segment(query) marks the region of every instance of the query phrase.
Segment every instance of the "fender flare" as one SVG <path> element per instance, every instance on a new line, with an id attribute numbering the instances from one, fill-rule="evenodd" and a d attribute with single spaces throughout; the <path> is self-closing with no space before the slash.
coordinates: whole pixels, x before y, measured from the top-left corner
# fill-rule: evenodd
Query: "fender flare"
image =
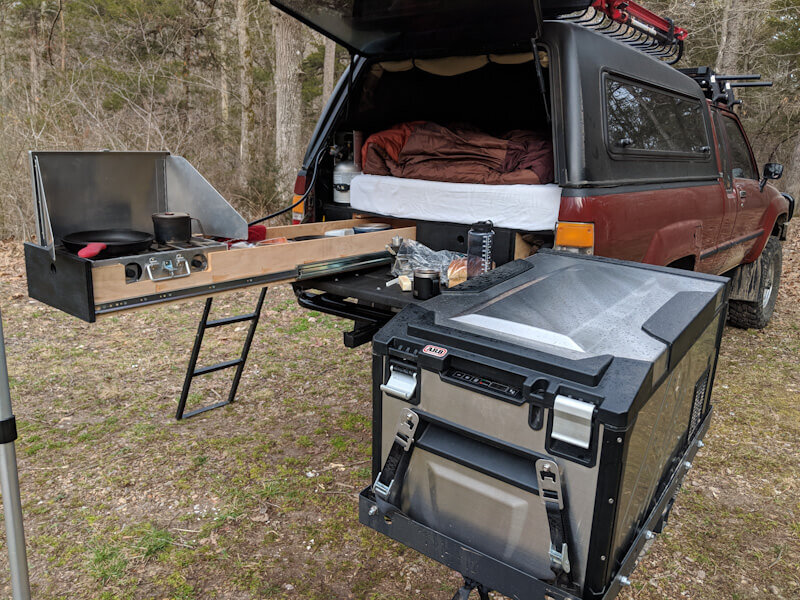
<path id="1" fill-rule="evenodd" d="M 796 203 L 795 199 L 791 194 L 783 192 L 781 196 L 787 201 L 788 205 L 787 222 L 792 220 L 795 212 L 796 207 Z"/>
<path id="2" fill-rule="evenodd" d="M 652 264 L 664 266 L 682 258 L 693 256 L 697 262 L 700 251 L 702 228 L 702 220 L 687 220 L 672 223 L 658 230 L 654 233 L 642 262 Z"/>
<path id="3" fill-rule="evenodd" d="M 758 259 L 774 229 L 779 219 L 783 217 L 788 219 L 788 201 L 782 196 L 777 196 L 776 201 L 771 202 L 765 211 L 761 226 L 764 231 L 741 262 L 744 264 L 751 263 Z M 778 200 L 782 200 L 786 202 L 786 207 L 778 206 Z"/>

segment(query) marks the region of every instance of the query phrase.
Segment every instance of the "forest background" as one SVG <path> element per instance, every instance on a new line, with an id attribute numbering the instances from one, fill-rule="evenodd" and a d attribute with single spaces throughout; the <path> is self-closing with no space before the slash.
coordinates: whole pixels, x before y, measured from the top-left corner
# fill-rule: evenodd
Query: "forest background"
<path id="1" fill-rule="evenodd" d="M 266 0 L 0 0 L 0 238 L 28 239 L 34 231 L 27 158 L 27 150 L 164 150 L 184 156 L 248 218 L 290 203 L 293 181 L 314 123 L 350 57 L 346 51 L 271 7 Z M 643 3 L 650 9 L 671 17 L 690 32 L 681 66 L 708 65 L 723 73 L 760 73 L 775 86 L 741 91 L 744 104 L 739 108 L 759 162 L 778 161 L 787 167 L 779 187 L 800 197 L 800 0 L 651 0 Z"/>

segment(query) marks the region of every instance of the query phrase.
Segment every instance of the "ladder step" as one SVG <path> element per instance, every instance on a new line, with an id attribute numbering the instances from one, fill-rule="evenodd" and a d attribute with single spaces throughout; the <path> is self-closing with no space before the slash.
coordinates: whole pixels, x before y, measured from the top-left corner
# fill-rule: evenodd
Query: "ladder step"
<path id="1" fill-rule="evenodd" d="M 206 322 L 205 328 L 210 328 L 227 325 L 233 324 L 246 321 L 251 321 L 255 319 L 258 315 L 251 313 L 251 314 L 236 316 L 228 317 Z"/>
<path id="2" fill-rule="evenodd" d="M 220 407 L 230 404 L 230 401 L 225 400 L 205 407 L 199 408 L 183 414 L 181 418 L 189 418 Z"/>
<path id="3" fill-rule="evenodd" d="M 232 360 L 226 361 L 205 367 L 200 368 L 195 370 L 192 376 L 194 377 L 214 372 L 242 364 L 245 359 L 239 358 Z"/>

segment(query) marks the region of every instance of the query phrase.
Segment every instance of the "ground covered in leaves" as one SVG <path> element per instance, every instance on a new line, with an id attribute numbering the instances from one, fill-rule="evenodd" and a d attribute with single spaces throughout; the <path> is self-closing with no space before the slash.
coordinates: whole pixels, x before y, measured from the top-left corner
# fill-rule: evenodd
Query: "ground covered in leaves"
<path id="1" fill-rule="evenodd" d="M 106 318 L 91 326 L 27 298 L 20 246 L 8 243 L 0 249 L 0 304 L 5 328 L 12 396 L 20 434 L 17 446 L 33 593 L 36 599 L 368 599 L 450 599 L 459 581 L 449 570 L 357 524 L 357 493 L 370 482 L 370 348 L 347 350 L 340 343 L 348 322 L 299 309 L 287 287 L 270 290 L 236 403 L 183 423 L 172 418 L 203 300 Z M 677 502 L 669 525 L 635 572 L 625 599 L 695 598 L 699 599 L 800 598 L 800 371 L 800 253 L 797 235 L 784 246 L 784 283 L 774 321 L 765 331 L 726 330 L 713 398 L 717 410 L 712 427 Z M 246 330 L 242 326 L 211 330 L 200 364 L 236 357 Z M 194 385 L 189 409 L 223 398 L 232 372 L 223 371 Z M 252 310 L 257 291 L 226 295 L 214 303 L 218 316 Z M 0 549 L 0 591 L 10 598 L 5 540 Z"/>

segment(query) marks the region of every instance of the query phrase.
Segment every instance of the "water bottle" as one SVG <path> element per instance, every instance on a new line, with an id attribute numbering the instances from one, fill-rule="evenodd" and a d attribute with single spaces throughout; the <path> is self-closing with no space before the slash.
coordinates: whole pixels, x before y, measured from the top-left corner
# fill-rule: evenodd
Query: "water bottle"
<path id="1" fill-rule="evenodd" d="M 489 271 L 492 267 L 492 251 L 494 234 L 492 221 L 482 221 L 472 225 L 468 233 L 467 272 L 467 278 L 471 279 Z"/>

